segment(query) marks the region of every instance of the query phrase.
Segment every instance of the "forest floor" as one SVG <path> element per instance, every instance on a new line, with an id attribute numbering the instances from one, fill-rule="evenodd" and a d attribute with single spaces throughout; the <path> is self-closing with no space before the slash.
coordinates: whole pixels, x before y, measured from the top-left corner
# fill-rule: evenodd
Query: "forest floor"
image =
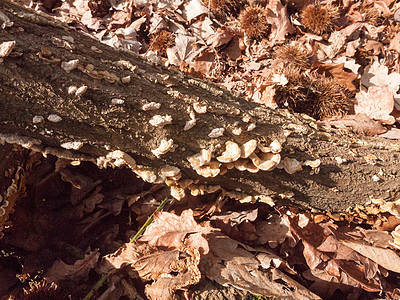
<path id="1" fill-rule="evenodd" d="M 128 169 L 101 169 L 88 162 L 78 164 L 49 155 L 44 157 L 37 153 L 26 157 L 28 168 L 22 177 L 14 170 L 20 193 L 18 201 L 0 240 L 0 296 L 5 299 L 88 299 L 252 299 L 285 297 L 291 299 L 400 299 L 400 195 L 387 202 L 377 199 L 340 213 L 323 212 L 290 206 L 277 207 L 272 203 L 244 203 L 231 199 L 219 191 L 204 195 L 191 195 L 178 202 L 172 198 L 168 186 L 145 183 Z M 161 1 L 143 0 L 15 0 L 20 4 L 52 16 L 114 47 L 132 51 L 151 61 L 215 83 L 246 99 L 273 108 L 282 108 L 314 118 L 323 126 L 351 130 L 358 134 L 400 139 L 400 64 L 400 2 L 389 0 L 312 2 L 300 0 L 241 1 L 231 0 L 165 0 Z M 364 157 L 367 164 L 379 164 L 379 157 Z M 336 156 L 339 165 L 347 161 Z"/>

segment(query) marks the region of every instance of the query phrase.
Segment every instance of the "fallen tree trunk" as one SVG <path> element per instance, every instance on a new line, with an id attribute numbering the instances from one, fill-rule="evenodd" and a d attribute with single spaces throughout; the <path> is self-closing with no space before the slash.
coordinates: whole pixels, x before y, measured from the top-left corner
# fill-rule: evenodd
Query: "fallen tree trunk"
<path id="1" fill-rule="evenodd" d="M 289 199 L 298 205 L 337 212 L 358 204 L 363 204 L 372 198 L 388 199 L 400 191 L 398 176 L 400 142 L 376 138 L 367 138 L 340 131 L 318 128 L 313 120 L 290 114 L 285 111 L 269 109 L 233 96 L 228 92 L 216 86 L 145 61 L 134 54 L 113 49 L 84 34 L 78 32 L 59 22 L 20 7 L 3 0 L 0 4 L 0 17 L 3 27 L 0 31 L 3 61 L 0 65 L 0 90 L 2 109 L 0 113 L 0 141 L 17 144 L 36 151 L 74 160 L 88 160 L 103 166 L 126 164 L 147 181 L 154 182 L 166 181 L 178 198 L 185 192 L 199 193 L 214 191 L 219 185 L 231 196 L 243 200 Z M 259 148 L 253 156 L 245 158 L 244 154 L 239 162 L 245 166 L 236 168 L 233 163 L 219 162 L 215 158 L 223 155 L 228 141 L 241 145 L 254 139 Z M 302 170 L 290 174 L 272 163 L 271 170 L 254 172 L 257 158 L 278 157 L 288 165 L 300 169 L 298 162 L 303 163 Z M 203 148 L 213 153 L 211 163 L 205 159 L 197 168 L 195 157 Z M 171 167 L 167 175 L 165 166 L 174 166 L 180 170 L 180 175 Z M 271 146 L 272 141 L 277 148 L 264 150 L 264 155 L 260 149 Z M 206 171 L 211 171 L 211 177 L 203 177 Z M 305 165 L 314 163 L 313 168 Z"/>

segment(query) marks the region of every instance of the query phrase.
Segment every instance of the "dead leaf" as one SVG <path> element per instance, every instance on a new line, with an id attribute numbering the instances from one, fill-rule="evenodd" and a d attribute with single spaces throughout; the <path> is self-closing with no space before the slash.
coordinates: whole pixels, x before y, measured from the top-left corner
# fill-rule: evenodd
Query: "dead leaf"
<path id="1" fill-rule="evenodd" d="M 268 11 L 267 20 L 270 25 L 271 23 L 271 33 L 269 39 L 273 45 L 274 44 L 285 40 L 286 35 L 295 32 L 295 31 L 289 19 L 287 10 L 286 6 L 282 5 L 281 1 L 277 0 L 273 0 L 268 2 Z"/>
<path id="2" fill-rule="evenodd" d="M 371 120 L 369 117 L 364 114 L 358 114 L 356 115 L 347 115 L 343 117 L 336 117 L 322 121 L 318 121 L 318 124 L 329 127 L 333 126 L 339 129 L 348 129 L 352 131 L 357 134 L 368 136 L 373 136 L 387 132 L 386 128 L 381 125 L 380 122 Z"/>
<path id="3" fill-rule="evenodd" d="M 381 137 L 387 138 L 390 139 L 400 139 L 400 129 L 396 128 L 393 128 L 389 129 L 386 133 L 378 135 Z"/>
<path id="4" fill-rule="evenodd" d="M 195 18 L 203 14 L 205 14 L 210 13 L 208 9 L 201 0 L 189 0 L 191 1 L 185 3 L 184 6 L 182 13 L 182 17 L 187 21 L 190 21 Z"/>
<path id="5" fill-rule="evenodd" d="M 271 263 L 274 259 L 281 260 L 276 255 L 265 253 L 265 255 L 258 257 L 264 261 L 263 263 L 252 253 L 244 248 L 244 245 L 218 233 L 215 233 L 208 236 L 210 247 L 210 253 L 201 261 L 201 269 L 208 278 L 216 281 L 220 284 L 226 286 L 230 285 L 240 289 L 246 290 L 254 294 L 261 295 L 269 297 L 274 296 L 292 299 L 320 299 L 319 297 L 308 290 L 281 271 L 273 267 Z M 265 266 L 268 269 L 262 269 L 261 265 Z M 266 256 L 270 258 L 265 261 Z"/>
<path id="6" fill-rule="evenodd" d="M 214 48 L 219 47 L 230 42 L 234 35 L 233 34 L 233 33 L 224 26 L 225 27 L 218 28 L 217 32 L 213 35 L 210 36 L 207 40 L 207 44 Z"/>
<path id="7" fill-rule="evenodd" d="M 170 269 L 168 274 L 163 274 L 168 276 L 163 276 L 152 284 L 146 286 L 145 291 L 146 294 L 150 299 L 159 300 L 175 299 L 174 294 L 175 290 L 190 286 L 198 283 L 201 278 L 201 274 L 198 265 L 200 261 L 200 256 L 199 252 L 195 249 L 191 248 L 185 248 L 182 252 L 186 253 L 186 257 L 182 259 L 176 261 L 170 265 Z M 176 275 L 169 274 L 173 272 L 178 274 Z"/>
<path id="8" fill-rule="evenodd" d="M 172 213 L 164 212 L 157 212 L 154 216 L 154 221 L 148 226 L 144 235 L 139 240 L 139 241 L 148 243 L 153 246 L 164 247 L 170 249 L 179 249 L 184 246 L 189 246 L 199 250 L 201 254 L 206 254 L 209 250 L 208 243 L 205 236 L 214 230 L 208 223 L 199 226 L 194 219 L 192 210 L 189 209 L 182 212 L 181 216 L 178 216 Z"/>
<path id="9" fill-rule="evenodd" d="M 212 26 L 211 26 L 213 23 L 209 17 L 205 17 L 204 20 L 199 20 L 192 24 L 191 28 L 192 28 L 194 34 L 200 37 L 205 40 L 207 40 L 211 35 L 215 34 L 215 32 Z"/>
<path id="10" fill-rule="evenodd" d="M 342 241 L 343 244 L 364 256 L 370 259 L 386 269 L 400 274 L 400 257 L 393 250 L 377 247 L 371 246 L 366 243 L 362 241 Z"/>
<path id="11" fill-rule="evenodd" d="M 92 251 L 85 255 L 85 258 L 81 260 L 77 260 L 73 265 L 69 265 L 61 261 L 56 261 L 48 271 L 45 275 L 46 280 L 49 282 L 58 282 L 64 280 L 75 280 L 86 279 L 88 275 L 90 270 L 96 266 L 98 261 L 99 255 L 98 249 Z"/>
<path id="12" fill-rule="evenodd" d="M 336 63 L 326 63 L 318 66 L 318 73 L 323 74 L 330 76 L 331 76 L 336 79 L 339 83 L 345 87 L 350 91 L 352 91 L 356 90 L 356 88 L 352 81 L 357 79 L 358 75 L 350 71 L 344 70 L 344 63 L 334 64 Z"/>
<path id="13" fill-rule="evenodd" d="M 282 216 L 282 217 L 277 214 L 273 214 L 265 221 L 261 221 L 256 223 L 256 230 L 258 237 L 258 242 L 261 244 L 269 243 L 267 244 L 272 248 L 274 248 L 285 241 L 288 237 L 290 246 L 295 246 L 296 242 L 295 238 L 292 235 L 290 231 L 288 222 L 286 216 Z"/>
<path id="14" fill-rule="evenodd" d="M 181 34 L 177 34 L 175 40 L 175 46 L 167 49 L 167 55 L 169 63 L 173 65 L 180 66 L 182 61 L 187 63 L 192 61 L 203 49 L 198 49 L 194 48 L 194 44 L 195 44 L 197 40 L 196 38 Z"/>
<path id="15" fill-rule="evenodd" d="M 395 118 L 389 114 L 394 110 L 394 101 L 393 94 L 389 88 L 390 87 L 386 86 L 371 86 L 368 88 L 368 92 L 361 91 L 357 93 L 355 97 L 356 101 L 354 108 L 356 114 L 364 114 L 371 118 L 376 120 L 381 121 L 387 124 L 392 124 L 395 122 Z"/>
<path id="16" fill-rule="evenodd" d="M 238 211 L 226 211 L 222 213 L 214 215 L 209 219 L 214 220 L 226 220 L 228 219 L 231 223 L 233 225 L 237 225 L 243 222 L 248 221 L 255 221 L 258 215 L 258 208 L 255 208 L 257 209 Z"/>
<path id="17" fill-rule="evenodd" d="M 393 94 L 394 98 L 394 102 L 396 109 L 400 110 L 400 96 L 397 92 L 399 88 L 400 80 L 400 74 L 395 72 L 389 74 L 389 70 L 387 66 L 382 65 L 376 60 L 373 64 L 366 67 L 364 73 L 361 77 L 361 84 L 367 88 L 374 85 L 383 86 L 387 85 Z"/>

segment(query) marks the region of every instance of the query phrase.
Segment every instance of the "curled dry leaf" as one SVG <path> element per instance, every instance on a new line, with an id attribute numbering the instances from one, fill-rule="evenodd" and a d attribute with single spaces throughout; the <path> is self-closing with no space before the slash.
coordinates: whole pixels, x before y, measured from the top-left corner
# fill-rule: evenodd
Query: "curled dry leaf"
<path id="1" fill-rule="evenodd" d="M 144 235 L 140 239 L 141 242 L 148 242 L 151 246 L 165 247 L 169 249 L 178 249 L 184 246 L 191 247 L 197 249 L 200 253 L 205 254 L 209 251 L 208 243 L 204 236 L 214 230 L 208 223 L 201 225 L 197 224 L 193 217 L 193 211 L 189 209 L 182 212 L 181 216 L 178 216 L 172 213 L 164 212 L 157 212 L 154 216 L 154 220 L 148 227 Z"/>
<path id="2" fill-rule="evenodd" d="M 322 121 L 317 121 L 320 125 L 328 127 L 335 127 L 339 129 L 349 129 L 355 133 L 368 136 L 372 136 L 384 133 L 386 132 L 386 128 L 381 125 L 380 122 L 372 120 L 365 114 L 358 114 L 356 115 L 347 115 L 343 117 L 335 117 Z"/>
<path id="3" fill-rule="evenodd" d="M 343 244 L 364 256 L 370 259 L 386 269 L 400 274 L 400 257 L 393 250 L 377 247 L 372 246 L 362 241 L 342 241 Z"/>
<path id="4" fill-rule="evenodd" d="M 326 63 L 318 66 L 318 72 L 322 74 L 326 74 L 329 76 L 331 76 L 350 91 L 352 91 L 356 90 L 356 86 L 353 84 L 353 80 L 356 80 L 358 77 L 358 75 L 349 70 L 345 70 L 344 67 L 344 63 Z"/>
<path id="5" fill-rule="evenodd" d="M 99 253 L 97 249 L 85 255 L 85 258 L 81 260 L 77 260 L 73 265 L 69 265 L 61 261 L 54 262 L 53 266 L 49 269 L 45 275 L 46 280 L 49 282 L 58 282 L 64 280 L 77 280 L 87 278 L 90 270 L 96 266 L 99 257 Z"/>
<path id="6" fill-rule="evenodd" d="M 387 85 L 390 90 L 393 93 L 395 105 L 397 109 L 400 109 L 400 96 L 397 92 L 399 88 L 400 78 L 400 74 L 395 72 L 389 73 L 389 69 L 385 65 L 381 65 L 377 60 L 371 65 L 366 67 L 363 75 L 361 78 L 361 84 L 365 87 L 369 87 L 375 85 L 383 86 Z"/>
<path id="7" fill-rule="evenodd" d="M 208 236 L 210 247 L 210 254 L 206 256 L 201 262 L 200 269 L 209 279 L 214 280 L 220 284 L 226 286 L 233 286 L 240 289 L 246 290 L 254 294 L 271 297 L 273 296 L 291 299 L 320 299 L 319 297 L 292 279 L 276 267 L 283 265 L 282 260 L 276 255 L 264 250 L 256 255 L 251 252 L 257 253 L 257 250 L 233 240 L 219 233 L 213 233 Z"/>
<path id="8" fill-rule="evenodd" d="M 165 251 L 147 244 L 135 243 L 128 243 L 119 248 L 115 253 L 105 256 L 100 267 L 101 272 L 111 274 L 120 269 L 128 267 L 137 272 L 141 279 L 145 281 L 154 280 L 152 284 L 146 286 L 146 294 L 151 299 L 173 299 L 175 290 L 184 287 L 195 284 L 200 280 L 201 276 L 198 266 L 200 259 L 200 255 L 197 250 L 189 247 L 178 250 Z"/>
<path id="9" fill-rule="evenodd" d="M 394 99 L 393 94 L 389 88 L 390 87 L 386 86 L 370 86 L 367 91 L 369 92 L 361 91 L 355 95 L 356 101 L 354 108 L 356 114 L 364 114 L 373 119 L 381 121 L 387 124 L 393 124 L 395 121 L 395 117 L 388 115 L 393 111 L 394 105 Z"/>

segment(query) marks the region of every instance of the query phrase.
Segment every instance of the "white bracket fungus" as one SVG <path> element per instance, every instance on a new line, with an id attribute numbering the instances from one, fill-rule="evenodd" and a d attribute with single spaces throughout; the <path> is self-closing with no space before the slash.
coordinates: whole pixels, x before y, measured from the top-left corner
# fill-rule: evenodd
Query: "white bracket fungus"
<path id="1" fill-rule="evenodd" d="M 204 165 L 210 162 L 211 161 L 211 157 L 212 151 L 209 149 L 203 149 L 200 151 L 201 152 L 187 158 L 193 168 L 196 168 Z"/>
<path id="2" fill-rule="evenodd" d="M 249 157 L 252 161 L 255 166 L 260 169 L 264 171 L 269 171 L 273 169 L 279 164 L 280 160 L 281 159 L 280 154 L 268 153 L 260 153 L 258 157 L 255 153 L 252 153 Z"/>
<path id="3" fill-rule="evenodd" d="M 76 60 L 71 60 L 67 62 L 63 62 L 61 63 L 61 67 L 68 73 L 69 73 L 77 67 L 79 63 L 79 59 L 74 59 Z"/>
<path id="4" fill-rule="evenodd" d="M 74 94 L 76 93 L 77 89 L 77 87 L 75 86 L 69 86 L 67 90 L 67 91 L 69 95 Z"/>
<path id="5" fill-rule="evenodd" d="M 140 108 L 144 111 L 157 110 L 161 107 L 161 103 L 154 102 L 150 102 L 150 103 L 145 104 Z"/>
<path id="6" fill-rule="evenodd" d="M 42 116 L 34 116 L 32 120 L 33 124 L 37 124 L 42 122 L 44 121 L 44 117 Z"/>
<path id="7" fill-rule="evenodd" d="M 131 169 L 135 169 L 136 167 L 136 163 L 134 159 L 131 156 L 124 152 L 120 150 L 116 150 L 111 152 L 109 152 L 104 158 L 104 156 L 97 158 L 97 165 L 100 167 L 105 168 L 108 166 L 112 166 L 112 167 L 116 166 L 119 167 L 123 165 L 128 165 Z"/>
<path id="8" fill-rule="evenodd" d="M 287 173 L 289 174 L 293 174 L 297 172 L 302 170 L 302 164 L 294 158 L 291 158 L 285 157 L 279 165 L 278 168 L 284 168 Z"/>
<path id="9" fill-rule="evenodd" d="M 252 152 L 253 153 L 256 150 L 257 146 L 257 141 L 253 139 L 254 140 L 250 140 L 242 145 L 241 148 L 241 158 L 248 158 Z"/>
<path id="10" fill-rule="evenodd" d="M 50 114 L 47 118 L 48 121 L 56 123 L 61 121 L 62 119 L 61 117 L 56 114 Z"/>
<path id="11" fill-rule="evenodd" d="M 14 47 L 16 42 L 14 41 L 8 41 L 0 44 L 0 58 L 3 58 L 9 55 Z"/>
<path id="12" fill-rule="evenodd" d="M 75 91 L 76 96 L 81 96 L 86 92 L 88 87 L 84 85 L 80 87 L 76 90 L 76 93 Z"/>
<path id="13" fill-rule="evenodd" d="M 174 166 L 168 165 L 164 165 L 159 171 L 159 175 L 164 178 L 170 178 L 174 180 L 179 180 L 181 177 L 181 173 L 180 169 Z"/>
<path id="14" fill-rule="evenodd" d="M 207 111 L 207 107 L 206 105 L 202 105 L 197 102 L 195 103 L 193 103 L 193 108 L 197 113 L 202 114 L 206 113 Z"/>
<path id="15" fill-rule="evenodd" d="M 207 178 L 208 177 L 216 177 L 220 172 L 220 168 L 221 164 L 219 162 L 215 161 L 212 161 L 207 164 L 200 167 L 195 168 L 195 170 L 199 175 Z"/>
<path id="16" fill-rule="evenodd" d="M 225 129 L 223 128 L 216 128 L 214 129 L 207 135 L 211 138 L 217 138 L 223 136 Z"/>
<path id="17" fill-rule="evenodd" d="M 61 144 L 61 146 L 62 148 L 70 150 L 71 149 L 76 150 L 80 149 L 83 145 L 83 142 L 75 141 L 71 142 L 66 142 Z"/>
<path id="18" fill-rule="evenodd" d="M 186 131 L 190 130 L 192 128 L 196 125 L 196 119 L 191 119 L 186 122 L 183 130 Z"/>
<path id="19" fill-rule="evenodd" d="M 170 151 L 173 152 L 176 146 L 177 145 L 174 145 L 174 144 L 172 139 L 167 140 L 162 140 L 158 148 L 150 151 L 158 158 L 162 155 L 165 154 Z"/>
<path id="20" fill-rule="evenodd" d="M 222 155 L 217 157 L 216 159 L 221 162 L 224 163 L 228 163 L 233 162 L 239 159 L 241 154 L 241 151 L 239 146 L 234 142 L 229 141 L 227 142 L 226 143 L 226 148 Z"/>
<path id="21" fill-rule="evenodd" d="M 158 127 L 162 127 L 164 126 L 172 123 L 172 117 L 169 115 L 162 116 L 160 115 L 156 115 L 152 117 L 149 122 L 152 126 Z"/>
<path id="22" fill-rule="evenodd" d="M 111 100 L 111 104 L 114 105 L 121 105 L 125 103 L 126 102 L 122 99 L 114 98 Z"/>

